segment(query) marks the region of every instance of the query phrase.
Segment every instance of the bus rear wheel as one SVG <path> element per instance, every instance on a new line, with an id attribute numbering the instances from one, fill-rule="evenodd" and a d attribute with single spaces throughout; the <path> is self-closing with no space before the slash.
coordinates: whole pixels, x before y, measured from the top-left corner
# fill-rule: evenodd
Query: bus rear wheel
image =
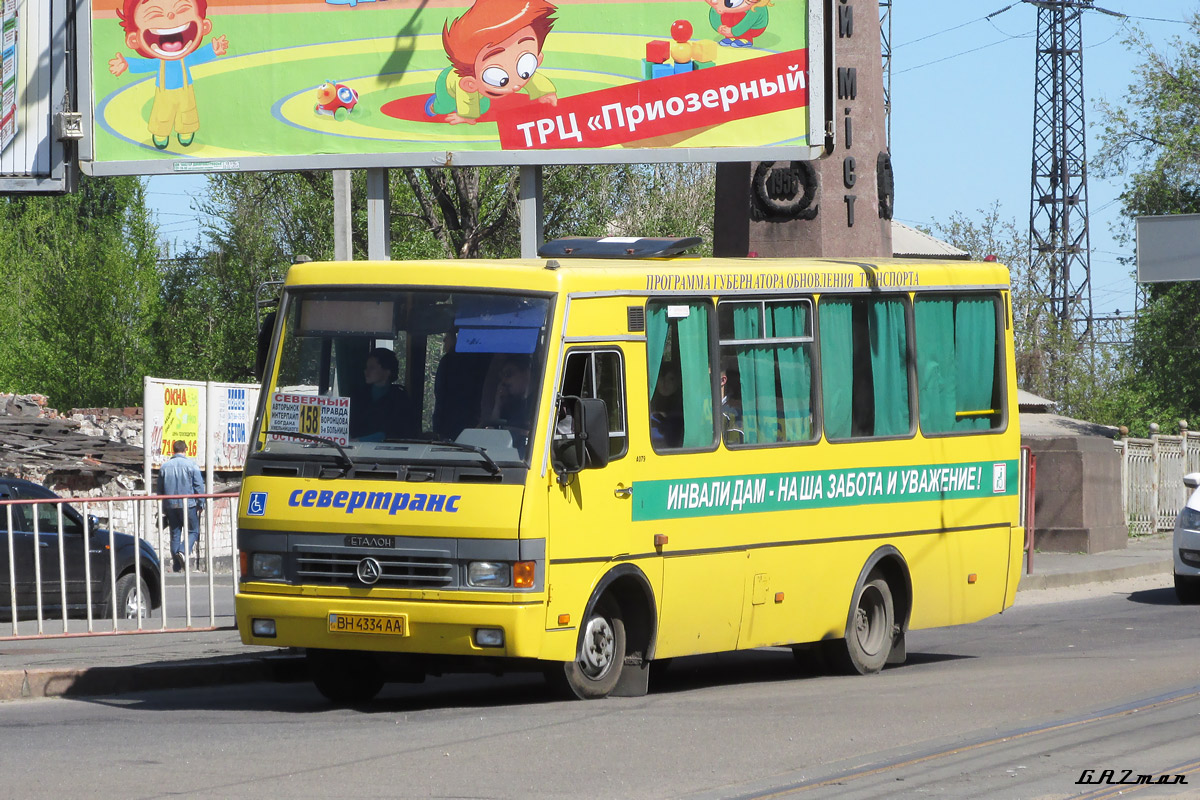
<path id="1" fill-rule="evenodd" d="M 608 696 L 616 686 L 620 678 L 626 652 L 626 632 L 619 606 L 606 596 L 598 601 L 583 624 L 575 660 L 553 668 L 547 674 L 550 682 L 564 694 L 581 699 L 599 699 Z"/>
<path id="2" fill-rule="evenodd" d="M 825 642 L 826 655 L 832 663 L 846 673 L 871 674 L 878 673 L 886 663 L 890 654 L 895 633 L 895 617 L 893 597 L 886 580 L 873 572 L 856 593 L 843 640 Z"/>
<path id="3" fill-rule="evenodd" d="M 383 673 L 377 658 L 370 653 L 311 649 L 306 653 L 311 678 L 318 691 L 327 699 L 336 704 L 355 704 L 370 701 L 379 693 L 384 683 Z"/>

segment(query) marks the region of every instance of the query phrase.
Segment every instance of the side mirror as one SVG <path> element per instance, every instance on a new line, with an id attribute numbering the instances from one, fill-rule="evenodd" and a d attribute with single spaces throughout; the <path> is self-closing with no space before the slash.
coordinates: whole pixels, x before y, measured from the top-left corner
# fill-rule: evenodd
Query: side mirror
<path id="1" fill-rule="evenodd" d="M 264 373 L 277 314 L 277 311 L 270 311 L 264 318 L 257 335 L 257 344 L 255 368 L 254 374 L 258 380 L 262 380 Z"/>
<path id="2" fill-rule="evenodd" d="M 576 396 L 565 396 L 560 399 L 559 414 L 552 443 L 552 465 L 561 483 L 565 485 L 571 475 L 587 468 L 600 468 L 606 466 L 610 459 L 608 416 L 605 402 L 600 399 L 583 398 Z"/>
<path id="3" fill-rule="evenodd" d="M 1186 487 L 1192 489 L 1200 488 L 1200 473 L 1188 473 L 1183 478 L 1183 482 Z"/>
<path id="4" fill-rule="evenodd" d="M 94 514 L 87 514 L 87 526 L 89 532 L 95 532 L 101 525 L 100 518 Z"/>

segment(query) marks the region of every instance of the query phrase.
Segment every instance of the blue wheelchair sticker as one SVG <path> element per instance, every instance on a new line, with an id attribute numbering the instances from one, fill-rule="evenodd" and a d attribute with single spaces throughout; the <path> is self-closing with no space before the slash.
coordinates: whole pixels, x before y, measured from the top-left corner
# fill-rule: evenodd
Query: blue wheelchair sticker
<path id="1" fill-rule="evenodd" d="M 250 492 L 247 508 L 247 515 L 252 516 L 264 516 L 266 511 L 267 496 L 267 492 Z"/>

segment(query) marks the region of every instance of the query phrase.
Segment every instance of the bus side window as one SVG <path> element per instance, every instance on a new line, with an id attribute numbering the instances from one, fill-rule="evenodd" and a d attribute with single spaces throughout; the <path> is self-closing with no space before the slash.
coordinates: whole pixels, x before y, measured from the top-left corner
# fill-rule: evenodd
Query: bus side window
<path id="1" fill-rule="evenodd" d="M 651 444 L 656 452 L 677 449 L 710 449 L 715 443 L 713 403 L 713 380 L 710 343 L 710 304 L 705 302 L 652 301 L 647 304 L 646 325 Z"/>
<path id="2" fill-rule="evenodd" d="M 909 435 L 912 431 L 909 383 L 908 330 L 905 301 L 898 297 L 847 299 L 833 297 L 822 299 L 819 306 L 819 327 L 823 405 L 823 420 L 826 437 L 831 440 L 865 437 L 892 437 Z"/>
<path id="3" fill-rule="evenodd" d="M 610 461 L 622 457 L 627 451 L 626 412 L 623 361 L 619 350 L 599 350 L 595 351 L 573 351 L 568 353 L 563 372 L 563 380 L 560 392 L 563 396 L 604 399 L 608 415 Z"/>
<path id="4" fill-rule="evenodd" d="M 809 299 L 793 300 L 724 300 L 717 306 L 720 337 L 723 438 L 727 446 L 768 444 L 812 441 L 814 437 L 812 369 L 812 305 Z"/>
<path id="5" fill-rule="evenodd" d="M 1004 402 L 1003 381 L 1000 371 L 1003 361 L 998 352 L 997 298 L 986 295 L 943 296 L 918 298 L 914 304 L 918 381 L 919 418 L 923 433 L 954 433 L 1001 428 L 1004 422 Z"/>

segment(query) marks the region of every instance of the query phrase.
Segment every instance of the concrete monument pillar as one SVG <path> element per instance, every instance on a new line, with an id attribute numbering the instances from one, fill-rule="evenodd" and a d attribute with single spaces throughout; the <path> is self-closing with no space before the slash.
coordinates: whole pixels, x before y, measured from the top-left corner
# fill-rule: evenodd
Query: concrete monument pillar
<path id="1" fill-rule="evenodd" d="M 834 68 L 829 78 L 833 122 L 824 157 L 816 161 L 731 163 L 717 166 L 714 251 L 717 256 L 736 257 L 754 253 L 761 257 L 828 256 L 841 257 L 891 257 L 891 227 L 893 196 L 892 172 L 886 141 L 878 0 L 830 0 Z M 823 98 L 812 98 L 814 113 L 823 113 Z"/>

